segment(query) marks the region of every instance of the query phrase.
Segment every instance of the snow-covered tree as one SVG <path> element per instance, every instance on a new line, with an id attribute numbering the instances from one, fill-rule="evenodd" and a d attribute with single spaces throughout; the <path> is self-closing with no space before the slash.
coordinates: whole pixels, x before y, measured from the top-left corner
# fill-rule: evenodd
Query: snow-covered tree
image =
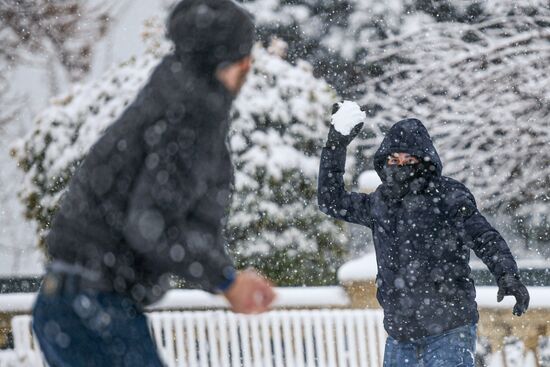
<path id="1" fill-rule="evenodd" d="M 548 156 L 543 148 L 549 141 L 547 134 L 549 95 L 549 50 L 548 41 L 550 5 L 547 0 L 514 1 L 510 0 L 449 1 L 401 0 L 397 1 L 349 0 L 340 2 L 310 1 L 251 0 L 243 2 L 256 16 L 261 35 L 265 40 L 275 35 L 289 42 L 289 56 L 310 60 L 319 75 L 323 75 L 342 95 L 360 100 L 369 107 L 369 115 L 379 123 L 377 131 L 365 131 L 359 145 L 355 171 L 357 175 L 372 167 L 370 159 L 388 125 L 406 116 L 416 116 L 425 121 L 442 151 L 447 173 L 469 185 L 479 199 L 479 205 L 486 213 L 510 218 L 517 232 L 530 240 L 550 240 L 550 222 L 548 209 L 549 185 Z"/>
<path id="2" fill-rule="evenodd" d="M 81 80 L 89 74 L 94 58 L 98 41 L 111 30 L 113 11 L 119 7 L 122 1 L 110 2 L 103 0 L 39 0 L 35 1 L 23 0 L 0 0 L 0 203 L 0 272 L 2 276 L 20 274 L 37 274 L 41 272 L 42 266 L 41 255 L 34 245 L 34 224 L 23 220 L 22 214 L 24 209 L 16 196 L 23 180 L 23 175 L 9 155 L 10 146 L 14 140 L 24 135 L 32 123 L 32 115 L 49 97 L 58 93 L 62 86 L 72 81 Z M 32 79 L 35 83 L 38 76 L 40 85 L 32 85 Z"/>
<path id="3" fill-rule="evenodd" d="M 289 60 L 305 59 L 312 64 L 316 75 L 324 77 L 341 95 L 349 96 L 348 90 L 363 80 L 364 67 L 361 61 L 366 51 L 365 47 L 371 39 L 380 39 L 397 31 L 404 8 L 403 1 L 371 0 L 347 0 L 339 1 L 317 0 L 298 0 L 294 1 L 276 0 L 243 0 L 243 5 L 255 15 L 259 35 L 264 42 L 269 43 L 273 36 L 282 39 L 289 44 L 288 55 Z"/>
<path id="4" fill-rule="evenodd" d="M 316 199 L 316 179 L 320 148 L 327 131 L 326 123 L 330 108 L 337 96 L 323 80 L 313 77 L 310 65 L 303 61 L 293 66 L 275 54 L 277 48 L 271 48 L 271 53 L 260 47 L 254 49 L 254 66 L 240 96 L 234 104 L 232 129 L 230 139 L 236 173 L 236 193 L 233 198 L 227 231 L 230 246 L 241 264 L 252 264 L 281 284 L 321 283 L 335 281 L 335 266 L 342 260 L 344 239 L 341 228 L 317 210 Z M 71 92 L 55 100 L 52 105 L 37 117 L 34 130 L 14 148 L 13 153 L 26 173 L 26 181 L 20 195 L 27 209 L 27 216 L 38 222 L 42 237 L 48 229 L 59 200 L 76 168 L 90 147 L 133 99 L 161 58 L 171 47 L 159 37 L 163 29 L 152 21 L 145 32 L 149 47 L 145 57 L 131 60 L 112 69 L 99 80 L 75 86 Z"/>
<path id="5" fill-rule="evenodd" d="M 35 56 L 39 54 L 49 58 L 55 58 L 67 72 L 71 80 L 81 79 L 90 70 L 92 58 L 92 50 L 95 42 L 106 34 L 109 26 L 109 8 L 104 0 L 99 1 L 55 0 L 39 0 L 35 1 L 21 0 L 2 1 L 0 8 L 0 60 L 11 63 L 28 62 L 36 62 Z"/>
<path id="6" fill-rule="evenodd" d="M 319 153 L 327 133 L 325 124 L 336 96 L 323 80 L 313 78 L 310 64 L 302 61 L 295 66 L 258 48 L 255 54 L 255 66 L 235 105 L 233 124 L 230 141 L 237 170 L 236 177 L 236 187 L 228 229 L 228 235 L 240 260 L 261 269 L 280 284 L 295 284 L 299 283 L 322 284 L 328 280 L 334 281 L 334 274 L 344 252 L 342 240 L 334 223 L 319 211 L 316 202 L 317 173 L 319 162 Z"/>
<path id="7" fill-rule="evenodd" d="M 90 71 L 94 45 L 96 41 L 107 34 L 110 23 L 110 8 L 104 0 L 94 2 L 73 0 L 67 1 L 45 1 L 10 0 L 2 2 L 0 8 L 0 106 L 0 124 L 16 120 L 15 118 L 23 102 L 23 96 L 15 96 L 8 81 L 12 73 L 17 66 L 22 64 L 46 67 L 50 67 L 50 80 L 55 75 L 54 60 L 68 76 L 70 80 L 79 80 Z"/>
<path id="8" fill-rule="evenodd" d="M 439 0 L 345 0 L 339 1 L 317 0 L 240 0 L 255 15 L 261 40 L 268 42 L 274 36 L 282 39 L 289 44 L 289 60 L 304 59 L 313 64 L 316 74 L 326 79 L 342 95 L 349 98 L 358 96 L 353 87 L 364 81 L 366 76 L 373 72 L 364 61 L 367 56 L 371 54 L 370 43 L 413 31 L 426 19 L 435 22 L 447 22 L 470 23 L 479 21 L 498 11 L 524 7 L 536 7 L 542 0 L 530 1 L 527 5 L 515 4 L 508 0 L 501 2 L 494 0 L 459 1 Z"/>
<path id="9" fill-rule="evenodd" d="M 322 76 L 343 96 L 360 100 L 369 107 L 369 114 L 378 124 L 376 131 L 364 131 L 358 149 L 355 171 L 356 175 L 373 167 L 370 158 L 390 124 L 406 116 L 416 116 L 425 121 L 442 153 L 447 174 L 463 181 L 472 188 L 482 210 L 512 224 L 513 230 L 529 241 L 550 241 L 548 148 L 549 98 L 549 61 L 550 3 L 546 0 L 513 1 L 503 0 L 452 1 L 446 0 L 350 0 L 335 2 L 320 0 L 243 0 L 244 5 L 255 14 L 262 39 L 268 40 L 275 35 L 289 43 L 289 58 L 304 58 L 313 65 L 316 73 Z"/>
<path id="10" fill-rule="evenodd" d="M 75 85 L 69 93 L 53 99 L 50 106 L 35 118 L 34 128 L 27 136 L 13 146 L 12 155 L 18 160 L 19 166 L 25 173 L 25 181 L 19 195 L 26 209 L 26 217 L 37 222 L 40 241 L 49 227 L 53 215 L 57 209 L 57 204 L 68 182 L 86 153 L 109 125 L 119 116 L 136 95 L 138 90 L 144 85 L 150 73 L 160 60 L 161 56 L 169 50 L 169 44 L 161 41 L 158 36 L 161 32 L 156 22 L 150 22 L 145 26 L 144 36 L 148 49 L 144 56 L 138 60 L 133 58 L 122 64 L 111 68 L 101 79 Z"/>
<path id="11" fill-rule="evenodd" d="M 380 72 L 368 78 L 358 89 L 363 96 L 362 101 L 368 108 L 371 115 L 382 129 L 404 117 L 418 117 L 426 123 L 435 140 L 445 165 L 445 173 L 462 181 L 471 188 L 478 199 L 480 207 L 489 213 L 512 216 L 518 226 L 534 240 L 550 240 L 550 152 L 548 148 L 550 121 L 550 42 L 550 7 L 534 8 L 511 7 L 505 15 L 490 17 L 479 23 L 457 23 L 426 21 L 415 31 L 370 44 L 370 55 L 365 62 Z M 371 157 L 382 136 L 366 138 L 361 160 Z"/>
<path id="12" fill-rule="evenodd" d="M 8 72 L 5 67 L 0 67 L 0 104 L 3 108 L 0 108 L 0 128 L 14 118 L 21 107 L 21 100 L 11 92 L 10 84 L 9 84 L 5 76 Z"/>

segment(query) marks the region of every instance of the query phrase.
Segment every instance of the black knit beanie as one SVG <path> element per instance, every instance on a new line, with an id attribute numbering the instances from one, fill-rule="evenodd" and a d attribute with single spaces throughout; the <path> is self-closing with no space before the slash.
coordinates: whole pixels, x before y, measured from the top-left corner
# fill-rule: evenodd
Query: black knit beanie
<path id="1" fill-rule="evenodd" d="M 250 54 L 254 41 L 254 25 L 252 15 L 240 6 L 230 0 L 182 0 L 174 9 L 169 17 L 167 26 L 168 36 L 175 44 L 175 53 L 180 56 L 191 60 L 195 63 L 200 65 L 202 69 L 214 70 L 224 64 L 237 61 Z"/>

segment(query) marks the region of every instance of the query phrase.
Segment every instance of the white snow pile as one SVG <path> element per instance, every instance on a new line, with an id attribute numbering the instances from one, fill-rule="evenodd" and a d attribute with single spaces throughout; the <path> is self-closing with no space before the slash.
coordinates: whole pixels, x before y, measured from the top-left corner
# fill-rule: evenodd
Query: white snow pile
<path id="1" fill-rule="evenodd" d="M 344 283 L 356 281 L 375 280 L 377 273 L 377 267 L 376 256 L 374 252 L 370 252 L 360 257 L 361 258 L 354 259 L 344 264 L 338 271 L 338 278 L 341 283 Z"/>
<path id="2" fill-rule="evenodd" d="M 365 112 L 361 110 L 360 106 L 356 103 L 351 101 L 344 101 L 339 103 L 340 108 L 338 110 L 332 117 L 331 122 L 337 131 L 343 135 L 349 135 L 353 128 L 359 124 L 366 122 L 366 116 Z"/>

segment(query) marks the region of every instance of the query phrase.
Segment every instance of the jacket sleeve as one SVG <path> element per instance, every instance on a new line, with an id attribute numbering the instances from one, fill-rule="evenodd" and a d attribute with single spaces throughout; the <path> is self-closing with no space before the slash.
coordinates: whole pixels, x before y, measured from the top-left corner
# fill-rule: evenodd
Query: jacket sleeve
<path id="1" fill-rule="evenodd" d="M 474 196 L 465 188 L 453 194 L 453 204 L 451 210 L 457 218 L 460 229 L 460 233 L 465 242 L 484 263 L 493 275 L 497 281 L 505 274 L 519 276 L 519 272 L 514 258 L 506 242 L 499 232 L 494 228 L 478 210 Z"/>
<path id="2" fill-rule="evenodd" d="M 354 223 L 371 226 L 370 209 L 370 204 L 371 196 L 363 193 L 349 192 L 345 190 L 343 175 L 344 175 L 346 155 L 346 147 L 325 147 L 322 152 L 320 164 L 318 186 L 318 204 L 322 212 L 335 218 Z"/>
<path id="3" fill-rule="evenodd" d="M 197 155 L 197 148 L 186 142 L 186 138 L 177 132 L 166 132 L 162 136 L 162 140 L 147 150 L 143 166 L 133 187 L 128 204 L 124 234 L 127 241 L 134 250 L 145 258 L 146 263 L 157 271 L 181 276 L 193 285 L 211 292 L 222 290 L 234 277 L 234 265 L 225 248 L 225 242 L 222 232 L 223 227 L 222 223 L 226 208 L 224 203 L 220 203 L 218 189 L 208 189 L 207 178 L 203 173 L 207 162 Z"/>

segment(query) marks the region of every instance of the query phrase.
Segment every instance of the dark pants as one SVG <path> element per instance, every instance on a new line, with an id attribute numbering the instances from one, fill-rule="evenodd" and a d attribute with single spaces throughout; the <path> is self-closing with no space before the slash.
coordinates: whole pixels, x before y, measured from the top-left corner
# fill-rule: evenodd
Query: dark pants
<path id="1" fill-rule="evenodd" d="M 158 367 L 163 366 L 151 337 L 145 316 L 130 299 L 116 293 L 80 289 L 70 286 L 70 281 L 63 284 L 48 284 L 46 280 L 41 288 L 33 312 L 33 328 L 48 364 L 52 367 L 80 366 L 84 367 L 107 366 L 137 366 Z"/>
<path id="2" fill-rule="evenodd" d="M 467 325 L 450 330 L 438 335 L 426 337 L 413 342 L 400 342 L 390 337 L 387 338 L 384 356 L 384 367 L 411 367 L 415 366 L 430 367 L 474 367 L 476 339 L 476 325 Z"/>

